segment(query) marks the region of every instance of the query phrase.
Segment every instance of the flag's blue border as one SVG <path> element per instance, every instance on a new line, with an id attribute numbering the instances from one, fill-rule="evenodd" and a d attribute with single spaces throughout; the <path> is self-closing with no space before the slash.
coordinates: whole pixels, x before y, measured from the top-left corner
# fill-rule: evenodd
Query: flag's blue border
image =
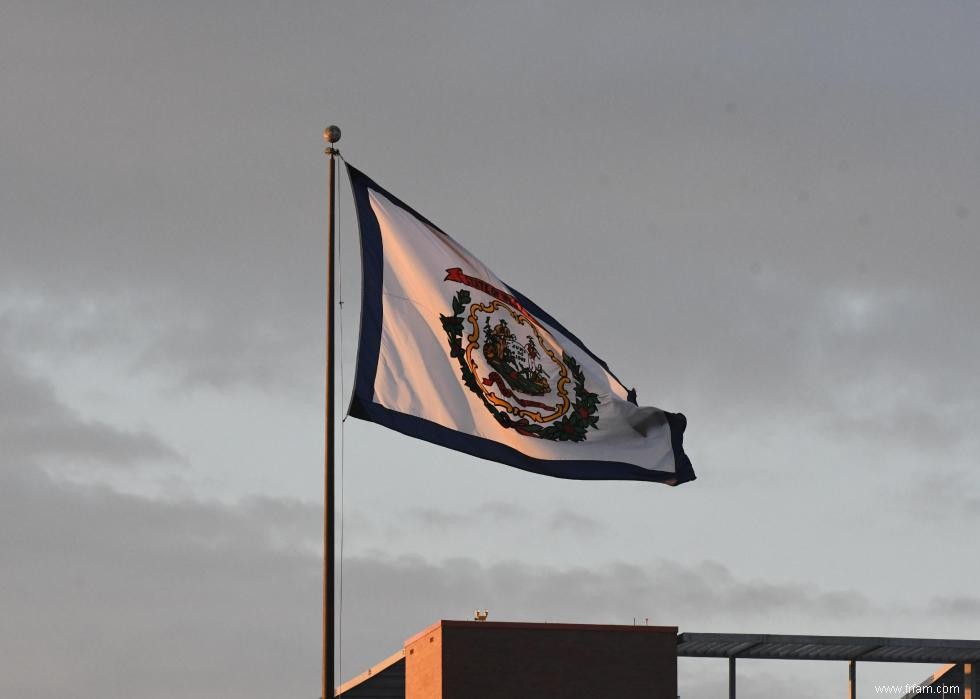
<path id="1" fill-rule="evenodd" d="M 675 485 L 695 479 L 691 463 L 683 449 L 683 435 L 687 421 L 683 414 L 665 413 L 669 422 L 676 473 L 650 470 L 625 462 L 586 460 L 552 460 L 532 458 L 508 446 L 492 440 L 467 434 L 421 418 L 389 409 L 374 401 L 374 387 L 380 351 L 382 320 L 383 247 L 379 224 L 370 205 L 368 190 L 375 190 L 429 226 L 445 235 L 437 226 L 351 165 L 346 163 L 356 209 L 360 233 L 362 268 L 362 297 L 361 322 L 354 387 L 348 414 L 354 417 L 374 422 L 411 436 L 478 457 L 499 462 L 528 471 L 567 479 L 590 480 L 645 480 Z M 532 314 L 558 330 L 605 368 L 605 363 L 585 347 L 582 342 L 526 297 L 511 289 L 520 301 Z M 635 400 L 635 392 L 630 391 L 631 400 Z"/>

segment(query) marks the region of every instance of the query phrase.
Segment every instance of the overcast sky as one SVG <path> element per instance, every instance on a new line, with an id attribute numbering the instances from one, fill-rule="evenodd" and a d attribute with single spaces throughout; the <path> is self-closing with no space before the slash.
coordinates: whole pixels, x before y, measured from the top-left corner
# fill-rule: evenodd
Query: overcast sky
<path id="1" fill-rule="evenodd" d="M 488 608 L 492 619 L 678 625 L 681 631 L 979 637 L 980 345 L 980 5 L 966 2 L 521 3 L 63 2 L 4 1 L 0 12 L 0 695 L 15 697 L 317 697 L 319 687 L 325 188 L 322 127 L 339 123 L 343 156 L 444 229 L 583 339 L 645 403 L 688 415 L 687 448 L 700 478 L 685 486 L 561 481 L 466 457 L 351 419 L 343 427 L 343 679 L 358 674 L 430 622 Z M 816 697 L 844 690 L 846 665 L 756 663 L 740 665 L 746 687 L 759 697 Z M 346 182 L 340 196 L 344 386 L 350 389 L 359 309 L 359 265 Z M 685 699 L 718 696 L 726 676 L 724 661 L 681 661 L 680 692 Z M 918 681 L 933 666 L 860 667 L 861 683 Z"/>

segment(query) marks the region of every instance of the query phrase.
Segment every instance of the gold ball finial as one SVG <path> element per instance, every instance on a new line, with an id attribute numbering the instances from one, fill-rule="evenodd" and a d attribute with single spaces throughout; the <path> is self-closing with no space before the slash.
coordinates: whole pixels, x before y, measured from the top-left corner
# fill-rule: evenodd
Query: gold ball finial
<path id="1" fill-rule="evenodd" d="M 341 131 L 339 127 L 335 125 L 331 125 L 324 129 L 324 140 L 332 144 L 338 142 L 341 137 Z"/>

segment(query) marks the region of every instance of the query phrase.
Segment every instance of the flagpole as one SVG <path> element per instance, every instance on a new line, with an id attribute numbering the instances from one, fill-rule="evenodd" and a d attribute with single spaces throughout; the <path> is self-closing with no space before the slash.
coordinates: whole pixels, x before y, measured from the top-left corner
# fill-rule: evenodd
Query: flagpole
<path id="1" fill-rule="evenodd" d="M 324 153 L 329 156 L 329 176 L 326 292 L 326 356 L 325 403 L 324 499 L 324 546 L 321 699 L 332 699 L 334 695 L 335 679 L 334 661 L 336 653 L 334 641 L 335 617 L 335 490 L 334 447 L 335 443 L 334 424 L 335 390 L 334 386 L 335 352 L 334 286 L 335 192 L 335 156 L 340 152 L 332 146 L 341 138 L 341 131 L 336 125 L 330 125 L 324 131 L 324 139 L 328 144 Z"/>

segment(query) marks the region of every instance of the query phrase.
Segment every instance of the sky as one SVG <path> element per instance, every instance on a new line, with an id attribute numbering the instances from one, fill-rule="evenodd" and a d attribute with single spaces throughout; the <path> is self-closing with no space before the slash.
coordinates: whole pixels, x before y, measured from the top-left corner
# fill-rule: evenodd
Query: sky
<path id="1" fill-rule="evenodd" d="M 480 607 L 494 620 L 672 624 L 684 631 L 978 638 L 980 414 L 980 74 L 976 43 L 980 6 L 964 2 L 398 2 L 7 2 L 0 5 L 0 662 L 0 695 L 29 697 L 316 697 L 319 691 L 326 172 L 321 129 L 340 124 L 342 156 L 429 218 L 584 340 L 645 403 L 688 415 L 686 445 L 699 479 L 683 486 L 554 480 L 448 451 L 351 418 L 342 429 L 341 679 L 349 678 L 398 649 L 406 638 L 437 619 L 467 619 Z M 740 682 L 754 697 L 823 696 L 846 686 L 845 663 L 741 662 Z M 349 393 L 357 341 L 360 271 L 349 190 L 341 177 L 339 217 L 341 383 Z M 685 699 L 718 696 L 728 675 L 724 660 L 680 660 L 680 693 Z M 935 667 L 859 665 L 861 687 L 919 681 Z"/>

